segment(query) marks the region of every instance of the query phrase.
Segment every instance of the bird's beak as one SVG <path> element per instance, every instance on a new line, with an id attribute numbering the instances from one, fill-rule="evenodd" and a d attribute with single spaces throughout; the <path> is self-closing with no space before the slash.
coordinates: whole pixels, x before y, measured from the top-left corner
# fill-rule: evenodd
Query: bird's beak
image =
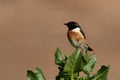
<path id="1" fill-rule="evenodd" d="M 67 25 L 67 23 L 62 23 L 65 25 Z"/>

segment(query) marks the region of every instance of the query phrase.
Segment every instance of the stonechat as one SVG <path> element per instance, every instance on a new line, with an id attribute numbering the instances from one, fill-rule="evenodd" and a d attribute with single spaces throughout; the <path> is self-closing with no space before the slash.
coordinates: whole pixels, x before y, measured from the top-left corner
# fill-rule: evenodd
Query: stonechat
<path id="1" fill-rule="evenodd" d="M 90 47 L 88 45 L 86 42 L 86 37 L 81 27 L 77 22 L 71 21 L 67 23 L 64 23 L 64 26 L 65 24 L 68 28 L 67 35 L 68 39 L 73 47 L 77 48 L 75 49 L 79 48 L 83 49 L 87 47 L 89 51 L 93 51 L 94 50 Z"/>

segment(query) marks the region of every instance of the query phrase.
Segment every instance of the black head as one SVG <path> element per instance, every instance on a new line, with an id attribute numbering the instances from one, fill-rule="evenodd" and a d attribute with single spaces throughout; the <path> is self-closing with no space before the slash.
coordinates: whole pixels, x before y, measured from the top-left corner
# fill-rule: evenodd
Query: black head
<path id="1" fill-rule="evenodd" d="M 80 25 L 77 23 L 73 21 L 71 21 L 67 23 L 64 23 L 64 25 L 67 25 L 68 29 L 71 30 L 72 30 L 78 27 L 80 28 Z"/>

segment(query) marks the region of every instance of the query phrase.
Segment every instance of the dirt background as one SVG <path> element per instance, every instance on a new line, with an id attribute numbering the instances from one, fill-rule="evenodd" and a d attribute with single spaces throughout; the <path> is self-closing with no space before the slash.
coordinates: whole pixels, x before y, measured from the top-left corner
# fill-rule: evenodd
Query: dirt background
<path id="1" fill-rule="evenodd" d="M 56 66 L 54 64 L 54 53 L 57 47 L 61 49 L 63 53 L 72 53 L 75 49 L 71 46 L 66 37 L 67 27 L 63 25 L 64 22 L 73 21 L 77 21 L 82 27 L 87 37 L 87 41 L 92 48 L 94 48 L 95 51 L 98 58 L 98 62 L 96 66 L 95 65 L 95 70 L 99 69 L 102 64 L 110 65 L 109 79 L 107 80 L 120 80 L 120 52 L 119 54 L 120 46 L 119 48 L 120 42 L 120 1 L 118 0 L 64 0 L 0 0 L 0 80 L 25 80 L 27 79 L 26 74 L 26 69 L 32 69 L 33 71 L 36 66 L 41 68 L 46 76 L 47 80 L 55 80 L 55 77 L 58 71 Z"/>

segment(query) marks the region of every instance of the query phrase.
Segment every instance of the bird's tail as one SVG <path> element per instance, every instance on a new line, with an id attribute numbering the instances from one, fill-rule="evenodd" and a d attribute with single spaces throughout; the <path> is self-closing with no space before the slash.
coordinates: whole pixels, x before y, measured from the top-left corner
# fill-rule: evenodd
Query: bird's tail
<path id="1" fill-rule="evenodd" d="M 88 51 L 95 51 L 87 44 L 85 45 L 88 47 Z"/>

